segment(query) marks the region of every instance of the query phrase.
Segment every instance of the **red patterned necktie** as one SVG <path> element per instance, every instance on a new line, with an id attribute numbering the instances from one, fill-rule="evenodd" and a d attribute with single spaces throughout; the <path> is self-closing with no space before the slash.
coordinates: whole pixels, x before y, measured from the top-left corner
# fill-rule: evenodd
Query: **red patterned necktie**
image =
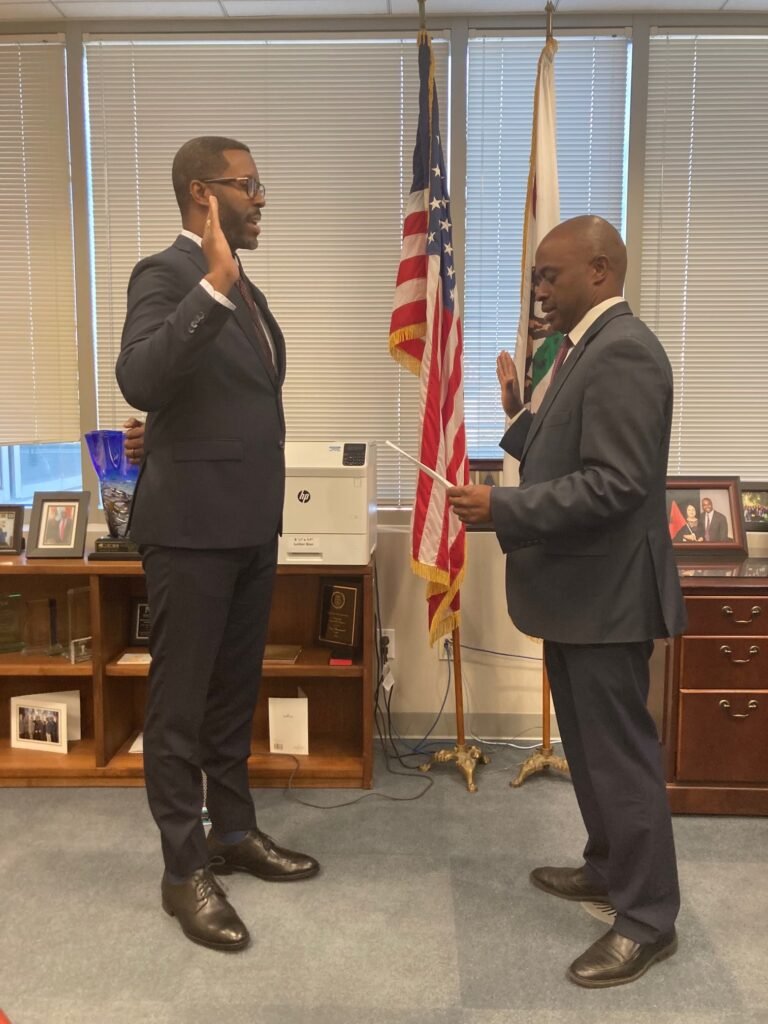
<path id="1" fill-rule="evenodd" d="M 237 287 L 249 310 L 253 324 L 256 337 L 261 348 L 268 361 L 268 364 L 276 374 L 275 357 L 265 333 L 265 328 L 263 324 L 249 285 L 241 273 L 236 282 Z"/>
<path id="2" fill-rule="evenodd" d="M 573 343 L 568 335 L 565 335 L 562 341 L 553 364 L 550 382 L 553 382 L 557 374 L 565 361 L 568 354 L 573 345 Z"/>

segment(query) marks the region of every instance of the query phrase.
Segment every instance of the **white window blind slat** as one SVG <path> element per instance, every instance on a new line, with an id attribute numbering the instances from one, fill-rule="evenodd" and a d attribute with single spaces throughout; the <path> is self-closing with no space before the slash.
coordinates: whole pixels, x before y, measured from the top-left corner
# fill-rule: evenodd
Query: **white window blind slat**
<path id="1" fill-rule="evenodd" d="M 537 63 L 542 45 L 541 37 L 475 35 L 469 40 L 467 120 L 467 215 L 465 307 L 464 324 L 467 432 L 470 454 L 476 458 L 499 458 L 498 442 L 504 428 L 495 370 L 496 355 L 503 347 L 513 351 L 518 324 L 523 222 L 529 166 L 533 96 Z M 626 115 L 630 42 L 624 37 L 594 36 L 560 38 L 555 65 L 561 218 L 587 213 L 600 214 L 623 230 L 625 197 Z"/>
<path id="2" fill-rule="evenodd" d="M 60 42 L 28 42 L 20 40 L 0 42 L 0 217 L 3 227 L 0 237 L 0 302 L 4 311 L 0 337 L 0 445 L 77 441 L 80 435 L 77 346 L 75 322 L 73 245 L 64 45 Z"/>
<path id="3" fill-rule="evenodd" d="M 768 36 L 652 36 L 650 51 L 644 211 L 641 314 L 660 336 L 670 357 L 676 380 L 675 418 L 670 456 L 670 473 L 740 475 L 748 480 L 768 477 L 768 355 L 762 326 L 755 326 L 755 302 L 768 291 L 765 253 L 768 249 L 768 179 L 764 170 L 768 161 Z"/>
<path id="4" fill-rule="evenodd" d="M 87 41 L 86 48 L 93 207 L 98 408 L 100 426 L 116 426 L 130 413 L 116 386 L 114 372 L 125 311 L 125 289 L 137 259 L 170 245 L 181 227 L 169 174 L 174 153 L 186 139 L 203 134 L 229 135 L 249 145 L 268 193 L 259 250 L 241 254 L 249 276 L 263 289 L 286 337 L 288 366 L 284 395 L 289 439 L 393 440 L 415 454 L 418 440 L 418 380 L 390 359 L 387 340 L 399 254 L 404 200 L 410 185 L 418 109 L 418 70 L 415 37 L 393 39 L 244 41 Z M 408 505 L 413 497 L 414 473 L 402 470 L 393 452 L 379 448 L 379 503 Z M 442 111 L 446 111 L 448 43 L 434 42 Z"/>

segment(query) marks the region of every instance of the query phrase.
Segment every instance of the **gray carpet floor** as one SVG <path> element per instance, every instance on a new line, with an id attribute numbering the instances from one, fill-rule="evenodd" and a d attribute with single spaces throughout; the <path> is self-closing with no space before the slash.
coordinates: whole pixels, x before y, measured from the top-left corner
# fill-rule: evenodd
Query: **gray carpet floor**
<path id="1" fill-rule="evenodd" d="M 679 953 L 631 985 L 604 991 L 581 990 L 565 979 L 565 966 L 606 929 L 580 907 L 532 889 L 526 875 L 537 863 L 576 864 L 585 838 L 569 781 L 538 775 L 516 791 L 507 786 L 520 752 L 494 751 L 492 765 L 478 770 L 479 792 L 470 795 L 453 765 L 433 768 L 434 786 L 420 799 L 404 803 L 371 798 L 337 810 L 304 807 L 280 790 L 254 790 L 260 826 L 285 845 L 313 853 L 324 865 L 319 878 L 293 885 L 267 884 L 241 874 L 225 879 L 230 898 L 251 930 L 253 943 L 241 954 L 227 955 L 194 946 L 159 906 L 160 844 L 141 789 L 0 789 L 0 866 L 5 884 L 0 917 L 0 1006 L 13 1024 L 532 1024 L 762 1024 L 768 1023 L 766 819 L 679 816 L 674 819 L 683 892 Z M 420 791 L 425 779 L 393 777 L 378 757 L 375 790 L 404 798 Z M 299 797 L 325 805 L 355 798 L 361 791 L 301 791 Z"/>

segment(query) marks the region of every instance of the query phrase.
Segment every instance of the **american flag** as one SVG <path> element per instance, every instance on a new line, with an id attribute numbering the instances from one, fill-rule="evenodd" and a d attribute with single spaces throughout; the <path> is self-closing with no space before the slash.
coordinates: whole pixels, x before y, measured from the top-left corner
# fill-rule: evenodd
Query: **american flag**
<path id="1" fill-rule="evenodd" d="M 389 339 L 390 354 L 420 378 L 420 461 L 456 485 L 467 485 L 469 476 L 464 417 L 461 323 L 453 252 L 449 201 L 440 135 L 434 57 L 427 32 L 419 32 L 420 105 L 417 137 L 413 160 L 413 181 L 406 206 L 401 254 Z M 455 515 L 450 514 L 445 488 L 420 471 L 411 525 L 413 571 L 428 581 L 427 595 L 430 644 L 454 629 L 459 623 L 460 586 L 464 575 L 466 555 L 466 530 Z"/>

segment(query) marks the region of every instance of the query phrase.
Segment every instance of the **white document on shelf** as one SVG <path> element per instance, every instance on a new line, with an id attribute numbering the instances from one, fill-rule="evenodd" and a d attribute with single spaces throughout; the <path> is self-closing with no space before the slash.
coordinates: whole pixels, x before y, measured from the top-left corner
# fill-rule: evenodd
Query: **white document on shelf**
<path id="1" fill-rule="evenodd" d="M 143 732 L 140 732 L 135 739 L 129 748 L 128 753 L 143 753 Z"/>
<path id="2" fill-rule="evenodd" d="M 69 691 L 56 691 L 44 693 L 18 695 L 23 698 L 25 703 L 31 706 L 38 702 L 44 704 L 54 702 L 65 704 L 67 709 L 66 718 L 66 737 L 68 742 L 81 739 L 81 702 L 79 689 Z"/>
<path id="3" fill-rule="evenodd" d="M 151 655 L 147 652 L 134 653 L 130 652 L 126 652 L 121 655 L 116 664 L 120 665 L 133 664 L 147 664 L 151 663 Z"/>
<path id="4" fill-rule="evenodd" d="M 308 699 L 299 687 L 298 695 L 294 697 L 268 697 L 270 753 L 308 755 Z"/>

